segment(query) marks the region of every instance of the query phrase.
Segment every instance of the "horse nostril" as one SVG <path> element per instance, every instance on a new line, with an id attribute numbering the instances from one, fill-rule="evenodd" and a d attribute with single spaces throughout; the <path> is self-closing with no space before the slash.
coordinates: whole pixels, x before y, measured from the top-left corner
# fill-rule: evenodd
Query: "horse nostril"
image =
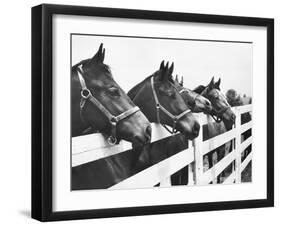
<path id="1" fill-rule="evenodd" d="M 152 130 L 150 125 L 148 126 L 147 126 L 145 131 L 147 136 L 151 137 Z"/>

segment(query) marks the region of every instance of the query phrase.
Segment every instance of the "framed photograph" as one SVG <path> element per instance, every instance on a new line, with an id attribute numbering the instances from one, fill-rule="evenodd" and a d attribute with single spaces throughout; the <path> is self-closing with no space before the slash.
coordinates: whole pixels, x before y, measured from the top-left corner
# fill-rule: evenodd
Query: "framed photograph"
<path id="1" fill-rule="evenodd" d="M 43 4 L 32 8 L 32 217 L 41 221 L 112 217 L 249 208 L 274 206 L 274 19 L 152 11 Z"/>

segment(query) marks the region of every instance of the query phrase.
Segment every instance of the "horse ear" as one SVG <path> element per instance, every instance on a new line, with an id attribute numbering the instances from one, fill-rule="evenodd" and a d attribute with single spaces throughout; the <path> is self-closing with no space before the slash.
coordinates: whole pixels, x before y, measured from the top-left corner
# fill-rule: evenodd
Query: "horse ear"
<path id="1" fill-rule="evenodd" d="M 163 59 L 160 65 L 160 70 L 164 69 L 164 61 Z"/>
<path id="2" fill-rule="evenodd" d="M 213 89 L 215 85 L 214 82 L 214 78 L 213 76 L 209 84 L 208 85 L 208 89 Z"/>
<path id="3" fill-rule="evenodd" d="M 167 71 L 169 67 L 169 60 L 166 64 L 164 69 L 166 70 L 164 71 Z"/>
<path id="4" fill-rule="evenodd" d="M 220 89 L 221 78 L 219 78 L 219 80 L 215 83 L 215 87 L 218 89 Z"/>
<path id="5" fill-rule="evenodd" d="M 181 80 L 180 85 L 183 86 L 183 76 L 181 76 Z"/>
<path id="6" fill-rule="evenodd" d="M 103 43 L 101 43 L 97 52 L 93 57 L 90 62 L 93 63 L 103 63 L 105 55 L 105 49 L 103 49 Z"/>
<path id="7" fill-rule="evenodd" d="M 168 75 L 172 75 L 174 68 L 174 63 L 172 63 L 172 64 L 168 70 L 168 72 L 167 70 Z"/>
<path id="8" fill-rule="evenodd" d="M 101 60 L 103 64 L 103 62 L 105 57 L 105 49 L 103 49 L 102 56 Z"/>
<path id="9" fill-rule="evenodd" d="M 175 80 L 176 83 L 179 83 L 178 76 L 179 75 L 176 75 Z"/>

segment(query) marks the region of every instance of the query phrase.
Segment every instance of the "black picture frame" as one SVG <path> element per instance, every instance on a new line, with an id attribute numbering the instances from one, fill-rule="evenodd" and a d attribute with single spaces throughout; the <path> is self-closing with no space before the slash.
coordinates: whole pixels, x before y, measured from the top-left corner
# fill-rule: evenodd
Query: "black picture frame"
<path id="1" fill-rule="evenodd" d="M 98 218 L 141 215 L 174 213 L 217 210 L 240 209 L 246 208 L 269 207 L 274 206 L 274 20 L 266 18 L 240 17 L 234 16 L 211 15 L 154 11 L 149 11 L 126 9 L 55 5 L 43 4 L 32 8 L 32 218 L 42 221 L 69 220 L 75 219 Z M 200 23 L 223 24 L 243 25 L 252 26 L 262 26 L 267 28 L 267 198 L 254 200 L 240 201 L 214 202 L 205 203 L 152 206 L 87 210 L 76 211 L 54 212 L 52 208 L 52 109 L 52 19 L 55 14 L 91 16 L 118 18 L 126 18 L 171 21 L 193 22 Z"/>

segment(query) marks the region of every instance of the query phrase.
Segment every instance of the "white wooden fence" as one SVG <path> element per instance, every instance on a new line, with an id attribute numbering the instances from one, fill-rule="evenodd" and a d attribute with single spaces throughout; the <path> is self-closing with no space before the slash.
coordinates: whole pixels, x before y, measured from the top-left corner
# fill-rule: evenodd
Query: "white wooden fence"
<path id="1" fill-rule="evenodd" d="M 203 141 L 203 131 L 202 127 L 213 119 L 209 116 L 202 114 L 195 114 L 201 126 L 200 132 L 198 137 L 192 141 L 190 141 L 189 148 L 178 153 L 130 177 L 111 187 L 111 189 L 150 187 L 160 183 L 160 186 L 171 186 L 170 176 L 187 166 L 189 167 L 189 181 L 188 185 L 202 185 L 209 184 L 211 181 L 215 183 L 218 175 L 231 164 L 235 162 L 232 173 L 222 182 L 226 184 L 231 183 L 241 183 L 241 174 L 252 159 L 252 150 L 241 163 L 241 155 L 246 148 L 252 143 L 252 136 L 243 141 L 241 139 L 241 134 L 252 128 L 252 120 L 242 125 L 241 124 L 241 114 L 252 111 L 252 104 L 243 106 L 232 108 L 236 115 L 236 122 L 233 129 L 210 139 Z M 72 138 L 72 167 L 127 151 L 131 149 L 131 143 L 122 140 L 119 145 L 110 146 L 101 134 L 92 134 L 79 137 Z M 226 156 L 210 168 L 204 172 L 203 156 L 218 147 L 230 141 L 233 140 L 233 150 L 225 155 Z M 152 124 L 152 142 L 171 136 L 162 126 L 156 124 Z"/>

